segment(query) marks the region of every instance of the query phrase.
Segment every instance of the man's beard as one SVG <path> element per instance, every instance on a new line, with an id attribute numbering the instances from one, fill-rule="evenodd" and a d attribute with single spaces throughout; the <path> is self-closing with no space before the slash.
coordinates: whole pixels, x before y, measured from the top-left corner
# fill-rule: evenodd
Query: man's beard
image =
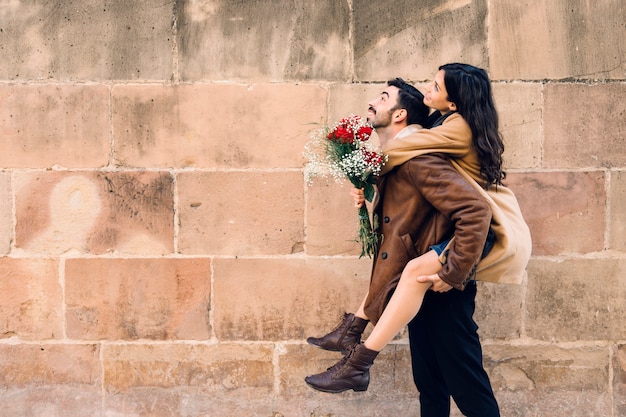
<path id="1" fill-rule="evenodd" d="M 385 114 L 378 118 L 378 112 L 374 113 L 374 120 L 370 120 L 368 117 L 368 120 L 374 129 L 387 127 L 391 124 L 392 118 L 392 114 L 394 110 L 395 109 L 392 109 Z"/>

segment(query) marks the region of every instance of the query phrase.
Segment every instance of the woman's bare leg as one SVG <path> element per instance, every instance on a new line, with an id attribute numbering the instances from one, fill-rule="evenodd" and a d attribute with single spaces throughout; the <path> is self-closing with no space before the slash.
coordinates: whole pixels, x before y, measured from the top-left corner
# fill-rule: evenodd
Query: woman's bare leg
<path id="1" fill-rule="evenodd" d="M 365 313 L 364 310 L 365 302 L 368 296 L 368 292 L 367 292 L 361 303 L 359 307 L 354 314 L 355 314 L 355 316 L 365 320 L 368 320 L 369 322 L 369 319 Z"/>
<path id="2" fill-rule="evenodd" d="M 381 351 L 417 314 L 422 304 L 425 293 L 432 284 L 417 282 L 417 276 L 432 275 L 438 273 L 442 267 L 436 252 L 432 250 L 425 254 L 410 261 L 403 271 L 397 287 L 394 293 L 370 335 L 365 342 L 365 347 L 372 350 Z"/>

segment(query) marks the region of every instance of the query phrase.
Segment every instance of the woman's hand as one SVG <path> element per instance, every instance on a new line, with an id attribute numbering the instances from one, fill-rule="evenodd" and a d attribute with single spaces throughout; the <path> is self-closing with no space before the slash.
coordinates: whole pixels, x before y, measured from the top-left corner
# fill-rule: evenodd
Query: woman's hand
<path id="1" fill-rule="evenodd" d="M 365 202 L 364 190 L 362 189 L 354 188 L 354 186 L 350 192 L 350 195 L 353 199 L 355 203 L 355 207 L 359 208 L 363 206 Z"/>

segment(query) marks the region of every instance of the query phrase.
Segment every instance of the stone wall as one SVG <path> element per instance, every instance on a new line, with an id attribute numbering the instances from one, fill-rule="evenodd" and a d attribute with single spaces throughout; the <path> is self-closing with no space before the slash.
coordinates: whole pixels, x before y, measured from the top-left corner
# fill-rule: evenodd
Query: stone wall
<path id="1" fill-rule="evenodd" d="M 417 395 L 410 376 L 410 358 L 403 334 L 377 358 L 368 393 L 322 394 L 305 387 L 303 376 L 332 364 L 339 356 L 309 347 L 303 339 L 331 328 L 344 310 L 353 310 L 366 290 L 370 260 L 358 258 L 355 212 L 344 186 L 304 183 L 302 150 L 312 129 L 350 113 L 365 113 L 365 105 L 390 77 L 401 76 L 423 87 L 443 62 L 462 61 L 486 68 L 492 77 L 505 140 L 508 183 L 518 196 L 534 238 L 533 254 L 523 286 L 480 284 L 476 317 L 484 343 L 485 361 L 505 417 L 626 417 L 626 89 L 626 8 L 622 0 L 587 1 L 447 0 L 325 0 L 31 1 L 0 1 L 0 397 L 3 416 L 229 416 L 419 416 Z"/>

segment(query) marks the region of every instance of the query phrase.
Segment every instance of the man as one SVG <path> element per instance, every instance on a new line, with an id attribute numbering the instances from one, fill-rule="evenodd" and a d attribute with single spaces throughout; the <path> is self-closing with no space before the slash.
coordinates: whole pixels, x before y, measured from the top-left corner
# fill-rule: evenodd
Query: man
<path id="1" fill-rule="evenodd" d="M 376 328 L 364 344 L 357 344 L 339 363 L 320 374 L 308 376 L 305 381 L 313 388 L 328 392 L 339 392 L 349 389 L 365 391 L 369 383 L 369 368 L 384 344 L 372 345 L 371 339 L 382 324 L 383 308 L 389 317 L 389 307 L 402 290 L 394 291 L 408 262 L 416 258 L 433 253 L 431 247 L 455 237 L 456 244 L 447 252 L 446 270 L 443 275 L 448 281 L 458 283 L 454 289 L 436 273 L 441 265 L 426 278 L 433 286 L 426 296 L 430 305 L 436 302 L 432 295 L 446 297 L 440 308 L 424 318 L 421 313 L 411 324 L 411 343 L 415 381 L 418 387 L 422 404 L 422 417 L 440 417 L 449 414 L 449 395 L 461 400 L 460 408 L 474 416 L 498 416 L 497 406 L 485 370 L 473 360 L 467 364 L 472 374 L 469 379 L 458 381 L 452 392 L 449 388 L 448 381 L 423 363 L 413 349 L 422 340 L 447 332 L 474 333 L 468 345 L 473 358 L 482 358 L 475 325 L 472 319 L 476 283 L 467 280 L 481 256 L 491 220 L 491 211 L 484 198 L 453 167 L 445 155 L 436 152 L 412 158 L 380 177 L 377 183 L 379 198 L 374 204 L 374 210 L 381 220 L 380 231 L 384 237 L 377 256 L 374 260 L 368 296 L 355 315 L 358 320 L 376 322 Z M 411 125 L 425 123 L 429 109 L 423 104 L 423 95 L 400 79 L 391 80 L 377 99 L 369 103 L 368 119 L 375 128 L 383 148 L 420 128 Z M 323 337 L 308 342 L 325 349 L 334 350 L 332 344 L 340 343 L 346 337 L 336 332 L 355 333 L 348 324 Z M 431 392 L 438 396 L 443 390 L 448 402 L 447 412 L 441 409 L 431 412 Z M 446 375 L 467 375 L 463 369 L 448 369 Z M 438 325 L 443 324 L 444 328 L 432 329 L 431 322 L 438 313 Z M 450 358 L 450 367 L 464 367 L 457 358 Z M 431 346 L 437 349 L 439 340 L 431 340 Z M 463 393 L 459 393 L 457 387 L 467 384 Z M 404 323 L 415 315 L 415 310 Z M 433 376 L 433 386 L 428 381 Z M 486 406 L 490 409 L 483 415 Z"/>

